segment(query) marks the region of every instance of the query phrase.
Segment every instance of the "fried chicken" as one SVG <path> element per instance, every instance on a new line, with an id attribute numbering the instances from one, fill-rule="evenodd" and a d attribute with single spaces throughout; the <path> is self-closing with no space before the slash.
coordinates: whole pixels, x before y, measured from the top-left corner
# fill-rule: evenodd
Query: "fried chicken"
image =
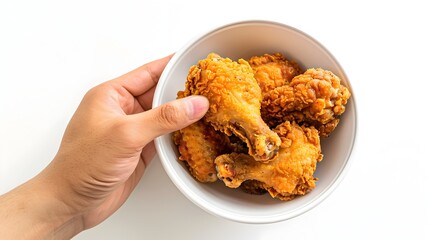
<path id="1" fill-rule="evenodd" d="M 300 195 L 303 195 L 315 188 L 317 179 L 313 176 L 317 162 L 321 161 L 323 157 L 321 151 L 320 140 L 318 132 L 314 127 L 300 127 L 297 123 L 286 122 L 276 127 L 275 131 L 280 137 L 282 141 L 279 155 L 269 162 L 259 162 L 254 160 L 253 157 L 246 154 L 235 153 L 220 155 L 215 159 L 215 163 L 219 178 L 230 188 L 237 188 L 244 182 L 244 190 L 251 193 L 260 193 L 263 189 L 267 190 L 272 197 L 284 200 L 290 200 Z"/>
<path id="2" fill-rule="evenodd" d="M 319 137 L 328 137 L 340 121 L 340 116 L 345 110 L 345 106 L 352 93 L 342 84 L 340 78 L 329 71 L 319 68 L 311 68 L 303 73 L 296 63 L 288 60 L 279 53 L 255 56 L 246 61 L 241 59 L 236 62 L 228 58 L 224 58 L 212 52 L 207 57 L 190 68 L 184 91 L 178 92 L 178 98 L 194 95 L 202 95 L 208 98 L 210 105 L 208 112 L 201 120 L 172 134 L 174 142 L 178 147 L 181 161 L 185 162 L 192 176 L 200 182 L 213 182 L 220 178 L 229 188 L 241 188 L 244 192 L 252 194 L 263 194 L 267 192 L 273 197 L 286 201 L 307 193 L 316 187 L 317 178 L 313 176 L 317 163 L 323 159 Z"/>
<path id="3" fill-rule="evenodd" d="M 192 176 L 200 182 L 214 182 L 217 180 L 216 171 L 214 164 L 214 159 L 220 154 L 224 153 L 224 149 L 225 135 L 215 131 L 211 126 L 201 120 L 192 124 L 187 127 L 173 133 L 173 141 L 178 147 L 180 155 L 179 160 L 184 161 L 186 164 Z"/>
<path id="4" fill-rule="evenodd" d="M 247 153 L 248 151 L 247 146 L 239 139 L 233 135 L 229 136 L 221 132 L 217 131 L 210 125 L 202 120 L 201 120 L 173 133 L 173 142 L 177 145 L 180 155 L 179 160 L 184 161 L 193 177 L 199 181 L 204 183 L 217 181 L 216 171 L 214 163 L 215 158 L 220 155 L 234 152 L 239 153 Z"/>
<path id="5" fill-rule="evenodd" d="M 327 137 L 335 128 L 339 122 L 339 117 L 345 110 L 345 106 L 351 94 L 347 88 L 341 84 L 341 79 L 331 72 L 320 68 L 316 69 L 312 68 L 293 78 L 290 83 L 276 88 L 267 93 L 262 103 L 261 115 L 271 128 L 285 121 L 294 121 L 305 124 L 308 126 L 315 126 L 320 132 L 320 136 Z"/>
<path id="6" fill-rule="evenodd" d="M 177 146 L 180 154 L 179 159 L 186 164 L 192 176 L 200 182 L 213 182 L 217 181 L 216 170 L 214 164 L 214 160 L 218 155 L 230 152 L 232 151 L 225 151 L 226 144 L 229 143 L 229 139 L 226 135 L 216 131 L 209 125 L 202 120 L 200 120 L 184 128 L 173 133 L 172 137 L 173 141 Z M 183 98 L 186 94 L 182 91 L 177 92 L 177 98 Z"/>
<path id="7" fill-rule="evenodd" d="M 210 105 L 209 109 L 204 118 L 204 120 L 212 125 L 215 129 L 224 133 L 229 136 L 234 134 L 247 144 L 249 154 L 257 161 L 267 161 L 276 156 L 281 142 L 277 134 L 272 131 L 262 119 L 260 112 L 262 97 L 260 88 L 254 77 L 252 69 L 247 61 L 241 59 L 235 62 L 228 58 L 223 58 L 214 53 L 210 53 L 207 58 L 199 61 L 198 64 L 191 67 L 187 79 L 184 95 L 202 95 L 208 98 Z"/>
<path id="8" fill-rule="evenodd" d="M 265 94 L 274 89 L 289 83 L 292 79 L 294 77 L 302 73 L 302 72 L 298 64 L 295 62 L 287 60 L 281 53 L 275 53 L 273 54 L 265 54 L 261 56 L 254 56 L 249 59 L 249 63 L 253 70 L 255 78 L 257 81 L 261 89 L 263 97 L 264 98 Z"/>

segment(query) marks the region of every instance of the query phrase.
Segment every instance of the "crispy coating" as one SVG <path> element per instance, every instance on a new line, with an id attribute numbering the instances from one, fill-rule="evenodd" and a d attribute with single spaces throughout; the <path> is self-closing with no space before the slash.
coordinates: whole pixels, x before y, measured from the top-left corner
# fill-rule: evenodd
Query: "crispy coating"
<path id="1" fill-rule="evenodd" d="M 210 105 L 209 109 L 204 118 L 204 120 L 210 123 L 215 129 L 223 132 L 228 135 L 234 134 L 247 144 L 249 154 L 254 157 L 256 161 L 267 161 L 276 156 L 281 142 L 277 134 L 270 130 L 266 123 L 262 120 L 260 110 L 262 97 L 260 88 L 254 77 L 252 69 L 247 61 L 241 59 L 235 62 L 228 58 L 223 58 L 214 53 L 210 53 L 207 58 L 199 61 L 198 64 L 191 67 L 187 79 L 184 95 L 202 95 L 208 98 Z"/>
<path id="2" fill-rule="evenodd" d="M 347 88 L 341 84 L 341 79 L 329 71 L 318 68 L 316 69 L 312 68 L 299 75 L 294 77 L 290 83 L 276 88 L 270 91 L 263 100 L 261 112 L 263 119 L 271 126 L 276 126 L 285 121 L 294 121 L 305 124 L 308 126 L 315 126 L 320 132 L 320 136 L 327 137 L 335 128 L 339 122 L 339 117 L 345 110 L 345 106 L 351 94 Z"/>
<path id="3" fill-rule="evenodd" d="M 328 137 L 338 124 L 351 93 L 332 72 L 318 68 L 311 68 L 303 73 L 296 63 L 288 60 L 279 53 L 255 56 L 246 61 L 242 59 L 235 62 L 228 58 L 223 58 L 213 52 L 190 68 L 184 91 L 178 92 L 178 98 L 194 95 L 202 95 L 208 98 L 210 105 L 209 110 L 202 120 L 173 133 L 173 139 L 178 148 L 180 155 L 179 159 L 185 162 L 192 176 L 200 182 L 214 182 L 219 178 L 230 188 L 241 188 L 244 192 L 252 194 L 263 194 L 267 192 L 273 197 L 286 201 L 309 192 L 316 187 L 317 178 L 313 176 L 317 163 L 322 160 L 320 137 Z"/>
<path id="4" fill-rule="evenodd" d="M 229 145 L 229 139 L 225 134 L 215 131 L 213 127 L 201 120 L 200 120 L 184 128 L 173 133 L 172 137 L 174 142 L 177 146 L 180 154 L 179 159 L 186 164 L 192 176 L 200 182 L 213 182 L 217 181 L 216 170 L 214 164 L 214 159 L 220 154 L 232 152 L 225 149 L 233 149 Z M 183 98 L 186 94 L 182 91 L 177 92 L 177 98 Z"/>
<path id="5" fill-rule="evenodd" d="M 302 71 L 299 66 L 296 62 L 287 60 L 281 53 L 276 53 L 272 54 L 265 54 L 261 56 L 254 56 L 249 59 L 249 63 L 253 70 L 255 78 L 260 86 L 263 96 L 270 91 L 276 88 L 284 85 L 289 83 L 292 79 L 294 77 L 302 73 Z"/>
<path id="6" fill-rule="evenodd" d="M 217 174 L 214 163 L 215 158 L 220 155 L 234 152 L 239 153 L 247 153 L 248 151 L 247 147 L 241 140 L 234 136 L 228 136 L 221 132 L 217 131 L 209 124 L 201 120 L 173 133 L 173 141 L 177 146 L 180 154 L 179 159 L 185 163 L 193 177 L 199 181 L 205 183 L 218 181 Z"/>
<path id="7" fill-rule="evenodd" d="M 179 160 L 184 161 L 188 167 L 191 174 L 194 178 L 201 182 L 214 182 L 217 180 L 216 171 L 214 164 L 214 159 L 220 154 L 224 153 L 224 144 L 226 139 L 225 135 L 215 131 L 211 126 L 201 120 L 192 124 L 187 127 L 173 133 L 173 141 L 178 147 L 180 155 Z"/>
<path id="8" fill-rule="evenodd" d="M 262 188 L 268 191 L 271 196 L 282 200 L 290 200 L 300 195 L 303 195 L 315 188 L 317 179 L 313 176 L 317 162 L 321 161 L 323 157 L 321 152 L 320 139 L 317 130 L 313 127 L 301 127 L 295 123 L 285 122 L 277 127 L 275 130 L 283 141 L 280 150 L 279 155 L 271 161 L 266 163 L 254 161 L 252 157 L 246 154 L 234 153 L 221 155 L 215 159 L 216 168 L 218 173 L 218 177 L 230 188 L 236 188 L 246 181 L 251 181 L 245 183 L 244 190 L 252 193 L 256 193 L 260 192 Z"/>

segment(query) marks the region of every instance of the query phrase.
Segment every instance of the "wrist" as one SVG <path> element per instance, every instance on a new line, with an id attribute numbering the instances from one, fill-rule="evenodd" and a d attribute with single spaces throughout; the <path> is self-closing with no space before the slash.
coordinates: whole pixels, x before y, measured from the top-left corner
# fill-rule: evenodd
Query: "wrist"
<path id="1" fill-rule="evenodd" d="M 5 233 L 4 239 L 44 239 L 48 238 L 63 239 L 69 239 L 78 233 L 83 230 L 79 217 L 75 216 L 69 211 L 68 207 L 57 198 L 51 183 L 44 182 L 42 178 L 38 176 L 0 197 L 0 222 L 3 222 L 0 226 L 0 232 Z"/>

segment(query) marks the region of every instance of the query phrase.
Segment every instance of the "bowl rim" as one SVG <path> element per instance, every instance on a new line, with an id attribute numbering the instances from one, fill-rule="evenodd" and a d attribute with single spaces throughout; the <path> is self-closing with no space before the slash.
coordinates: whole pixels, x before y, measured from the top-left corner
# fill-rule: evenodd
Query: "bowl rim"
<path id="1" fill-rule="evenodd" d="M 187 51 L 196 43 L 208 36 L 224 29 L 235 27 L 240 25 L 261 24 L 271 25 L 289 29 L 300 34 L 314 42 L 327 53 L 339 68 L 348 81 L 347 81 L 349 88 L 352 93 L 351 100 L 348 104 L 352 104 L 354 109 L 354 122 L 353 137 L 346 159 L 331 183 L 313 199 L 305 204 L 285 213 L 283 212 L 274 215 L 264 216 L 253 216 L 245 215 L 235 212 L 227 212 L 218 206 L 214 205 L 207 201 L 202 197 L 193 192 L 185 183 L 181 181 L 174 168 L 171 164 L 162 147 L 162 143 L 161 136 L 154 139 L 155 147 L 163 167 L 172 182 L 186 198 L 205 211 L 213 215 L 237 222 L 255 224 L 260 224 L 273 223 L 291 219 L 311 210 L 325 200 L 338 186 L 342 181 L 350 168 L 353 151 L 355 147 L 358 133 L 358 111 L 356 101 L 356 96 L 349 78 L 340 64 L 328 49 L 316 39 L 304 32 L 296 28 L 286 24 L 269 20 L 244 20 L 225 24 L 214 28 L 208 31 L 198 35 L 190 40 L 181 48 L 173 56 L 165 68 L 159 79 L 154 95 L 152 108 L 162 105 L 160 92 L 166 83 L 166 79 L 172 69 L 181 58 L 183 54 Z"/>

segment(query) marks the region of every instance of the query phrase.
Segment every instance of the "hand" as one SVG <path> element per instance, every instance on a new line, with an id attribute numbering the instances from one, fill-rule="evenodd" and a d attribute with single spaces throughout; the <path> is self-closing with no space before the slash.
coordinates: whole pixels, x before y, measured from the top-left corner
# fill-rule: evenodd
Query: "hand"
<path id="1" fill-rule="evenodd" d="M 157 108 L 151 109 L 153 94 L 158 80 L 170 57 L 162 59 L 149 63 L 116 79 L 104 83 L 92 89 L 86 94 L 71 120 L 64 134 L 60 148 L 53 161 L 40 174 L 30 181 L 0 198 L 0 203 L 4 202 L 15 203 L 25 196 L 32 195 L 35 202 L 22 203 L 27 212 L 31 212 L 36 217 L 40 232 L 50 233 L 55 232 L 56 236 L 70 237 L 81 231 L 92 227 L 100 223 L 113 213 L 123 204 L 139 181 L 146 167 L 155 154 L 153 139 L 159 136 L 182 128 L 200 119 L 208 109 L 208 101 L 205 97 L 195 96 L 173 101 Z M 14 213 L 1 205 L 0 210 L 0 220 L 5 210 L 12 217 Z M 38 198 L 44 202 L 38 205 Z"/>

